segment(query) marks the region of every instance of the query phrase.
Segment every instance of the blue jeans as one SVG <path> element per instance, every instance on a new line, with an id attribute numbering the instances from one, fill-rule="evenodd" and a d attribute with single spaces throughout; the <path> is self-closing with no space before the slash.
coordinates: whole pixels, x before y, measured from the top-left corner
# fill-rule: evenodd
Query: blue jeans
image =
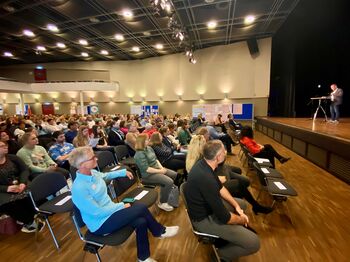
<path id="1" fill-rule="evenodd" d="M 153 236 L 157 237 L 161 236 L 164 232 L 165 228 L 160 224 L 156 221 L 148 209 L 146 205 L 139 203 L 134 203 L 131 207 L 120 210 L 116 212 L 107 219 L 98 230 L 92 233 L 99 235 L 103 235 L 114 232 L 126 226 L 131 226 L 136 230 L 137 252 L 138 259 L 143 260 L 147 259 L 150 255 L 148 235 L 148 229 L 150 230 Z"/>
<path id="2" fill-rule="evenodd" d="M 330 108 L 331 118 L 334 122 L 334 120 L 338 120 L 339 118 L 339 105 L 332 103 L 331 102 Z"/>

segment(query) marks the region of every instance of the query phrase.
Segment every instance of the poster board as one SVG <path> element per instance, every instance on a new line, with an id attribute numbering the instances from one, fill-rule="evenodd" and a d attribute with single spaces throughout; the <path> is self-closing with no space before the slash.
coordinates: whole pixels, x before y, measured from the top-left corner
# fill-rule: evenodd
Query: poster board
<path id="1" fill-rule="evenodd" d="M 147 116 L 154 115 L 158 115 L 159 113 L 159 106 L 157 105 L 132 105 L 130 108 L 130 113 L 134 115 L 136 115 L 136 114 L 142 117 Z"/>

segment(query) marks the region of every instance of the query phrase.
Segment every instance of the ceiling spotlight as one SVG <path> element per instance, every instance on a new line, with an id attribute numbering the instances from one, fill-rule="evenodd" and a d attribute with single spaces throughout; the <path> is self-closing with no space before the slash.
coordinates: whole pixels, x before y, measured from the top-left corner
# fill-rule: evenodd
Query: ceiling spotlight
<path id="1" fill-rule="evenodd" d="M 88 44 L 87 40 L 83 39 L 80 39 L 79 42 L 81 45 L 86 45 L 84 46 L 88 45 Z"/>
<path id="2" fill-rule="evenodd" d="M 114 36 L 117 41 L 124 41 L 124 36 L 120 34 L 117 34 Z"/>
<path id="3" fill-rule="evenodd" d="M 36 65 L 36 69 L 41 70 L 43 69 L 43 66 L 39 66 L 41 65 L 37 66 Z"/>
<path id="4" fill-rule="evenodd" d="M 66 45 L 63 43 L 60 42 L 56 43 L 56 46 L 63 49 L 64 48 L 66 48 Z"/>
<path id="5" fill-rule="evenodd" d="M 215 21 L 211 21 L 207 23 L 207 25 L 208 29 L 212 29 L 216 28 L 217 24 L 217 22 Z"/>
<path id="6" fill-rule="evenodd" d="M 156 49 L 160 50 L 164 48 L 165 47 L 161 44 L 156 44 L 155 47 Z"/>
<path id="7" fill-rule="evenodd" d="M 39 51 L 46 51 L 46 48 L 43 46 L 38 46 L 35 48 Z"/>
<path id="8" fill-rule="evenodd" d="M 58 32 L 59 30 L 57 26 L 53 24 L 48 24 L 47 27 L 47 29 L 53 32 Z"/>
<path id="9" fill-rule="evenodd" d="M 31 30 L 25 29 L 24 31 L 23 29 L 23 34 L 29 37 L 34 37 L 35 35 Z"/>
<path id="10" fill-rule="evenodd" d="M 132 51 L 137 52 L 141 51 L 140 50 L 140 48 L 136 46 L 134 46 L 133 48 L 132 46 Z"/>
<path id="11" fill-rule="evenodd" d="M 85 52 L 81 52 L 81 56 L 86 57 L 90 56 L 89 55 L 89 54 Z"/>
<path id="12" fill-rule="evenodd" d="M 245 17 L 244 22 L 244 23 L 248 25 L 254 22 L 255 20 L 255 16 L 251 15 L 249 15 Z"/>
<path id="13" fill-rule="evenodd" d="M 2 54 L 6 57 L 13 57 L 13 54 L 10 52 L 7 51 Z"/>
<path id="14" fill-rule="evenodd" d="M 123 12 L 123 16 L 127 19 L 129 19 L 133 17 L 133 12 L 132 14 L 131 10 L 124 10 Z"/>
<path id="15" fill-rule="evenodd" d="M 184 32 L 183 34 L 180 30 L 177 34 L 176 32 L 176 37 L 179 38 L 180 41 L 183 41 L 184 39 Z"/>
<path id="16" fill-rule="evenodd" d="M 191 57 L 193 56 L 193 51 L 191 50 L 187 50 L 185 54 L 186 56 Z"/>
<path id="17" fill-rule="evenodd" d="M 197 62 L 195 58 L 191 57 L 189 60 L 190 63 L 195 64 L 197 63 L 195 62 Z"/>
<path id="18" fill-rule="evenodd" d="M 99 52 L 103 55 L 107 55 L 110 53 L 106 50 L 102 50 Z"/>

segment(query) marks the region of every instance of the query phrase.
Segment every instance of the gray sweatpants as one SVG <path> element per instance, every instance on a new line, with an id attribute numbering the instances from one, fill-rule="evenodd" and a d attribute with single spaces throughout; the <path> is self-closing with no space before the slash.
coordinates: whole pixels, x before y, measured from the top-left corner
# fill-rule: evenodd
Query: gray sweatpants
<path id="1" fill-rule="evenodd" d="M 177 175 L 175 171 L 168 169 L 167 168 L 167 172 L 163 175 L 164 174 L 149 174 L 141 179 L 145 182 L 148 183 L 158 185 L 161 187 L 160 190 L 160 203 L 166 203 L 168 200 L 170 192 L 174 184 L 174 181 Z"/>
<path id="2" fill-rule="evenodd" d="M 230 243 L 218 249 L 218 253 L 220 257 L 226 261 L 231 261 L 236 259 L 240 257 L 255 253 L 259 250 L 260 246 L 260 242 L 258 236 L 254 233 L 241 225 L 231 225 L 223 224 L 214 216 L 209 216 L 209 217 L 199 222 L 193 222 L 194 227 L 201 232 L 206 233 L 212 234 L 216 235 Z M 235 199 L 243 210 L 247 207 L 243 200 L 235 198 Z M 234 209 L 230 204 L 225 201 L 223 201 L 227 209 L 233 213 Z"/>

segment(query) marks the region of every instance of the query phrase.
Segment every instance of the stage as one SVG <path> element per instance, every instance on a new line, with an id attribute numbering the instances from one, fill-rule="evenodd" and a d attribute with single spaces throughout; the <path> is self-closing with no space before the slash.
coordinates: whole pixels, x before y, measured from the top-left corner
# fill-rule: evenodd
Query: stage
<path id="1" fill-rule="evenodd" d="M 307 159 L 311 161 L 346 182 L 350 184 L 350 118 L 341 118 L 340 123 L 336 124 L 325 122 L 323 118 L 318 118 L 314 121 L 308 118 L 290 118 L 268 117 L 257 117 L 256 130 L 260 131 L 280 143 Z"/>

